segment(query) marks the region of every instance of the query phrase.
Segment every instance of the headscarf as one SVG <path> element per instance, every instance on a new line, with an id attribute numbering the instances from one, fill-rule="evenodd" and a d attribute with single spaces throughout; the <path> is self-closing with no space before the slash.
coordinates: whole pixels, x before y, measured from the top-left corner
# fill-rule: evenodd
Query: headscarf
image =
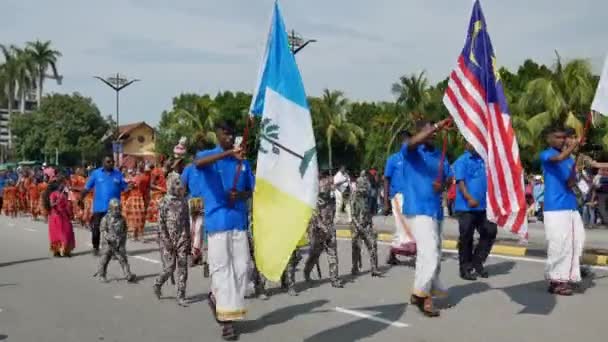
<path id="1" fill-rule="evenodd" d="M 115 198 L 114 198 L 110 200 L 108 208 L 108 214 L 112 216 L 113 217 L 120 217 L 121 215 L 121 208 L 119 200 Z"/>
<path id="2" fill-rule="evenodd" d="M 170 172 L 167 178 L 167 192 L 166 194 L 167 198 L 171 199 L 175 198 L 179 198 L 183 195 L 182 188 L 182 183 L 181 178 L 179 174 L 175 172 Z"/>

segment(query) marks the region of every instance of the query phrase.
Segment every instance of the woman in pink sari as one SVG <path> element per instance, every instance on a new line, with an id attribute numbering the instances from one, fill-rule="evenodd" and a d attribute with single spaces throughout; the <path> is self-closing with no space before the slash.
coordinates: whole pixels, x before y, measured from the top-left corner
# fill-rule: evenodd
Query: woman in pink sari
<path id="1" fill-rule="evenodd" d="M 66 195 L 64 189 L 64 178 L 60 175 L 53 181 L 49 185 L 44 197 L 45 206 L 48 212 L 49 240 L 51 251 L 55 257 L 64 256 L 71 257 L 71 252 L 75 247 L 75 237 L 71 220 L 71 209 Z"/>

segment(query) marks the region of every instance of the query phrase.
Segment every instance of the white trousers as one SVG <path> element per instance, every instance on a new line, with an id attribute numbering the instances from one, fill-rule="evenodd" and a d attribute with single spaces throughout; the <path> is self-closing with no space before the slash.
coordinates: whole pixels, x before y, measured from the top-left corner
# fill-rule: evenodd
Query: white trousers
<path id="1" fill-rule="evenodd" d="M 334 221 L 336 223 L 349 223 L 352 221 L 350 203 L 344 203 L 345 199 L 341 191 L 336 190 L 334 191 L 336 202 L 336 209 Z M 341 210 L 344 205 L 344 211 Z"/>
<path id="2" fill-rule="evenodd" d="M 223 232 L 211 233 L 208 236 L 208 259 L 210 271 L 211 283 L 211 289 L 216 301 L 216 314 L 219 321 L 227 321 L 240 320 L 244 319 L 246 313 L 245 304 L 245 298 L 248 282 L 248 272 L 250 259 L 250 255 L 247 231 L 232 230 Z"/>
<path id="3" fill-rule="evenodd" d="M 548 246 L 546 267 L 545 272 L 548 280 L 556 282 L 581 282 L 580 267 L 580 259 L 582 255 L 585 239 L 585 235 L 584 226 L 579 212 L 574 210 L 565 210 L 563 211 L 544 211 L 544 217 L 545 233 Z"/>
<path id="4" fill-rule="evenodd" d="M 417 215 L 419 216 L 408 216 L 407 219 L 417 244 L 417 254 L 415 270 L 415 277 L 413 293 L 419 297 L 427 297 L 432 296 L 443 297 L 447 296 L 447 292 L 440 279 L 441 261 L 441 256 L 442 252 L 441 247 L 442 242 L 441 235 L 440 223 L 429 216 Z"/>
<path id="5" fill-rule="evenodd" d="M 406 220 L 406 217 L 402 214 L 403 202 L 403 196 L 401 193 L 397 193 L 391 200 L 392 213 L 395 221 L 395 231 L 391 245 L 394 248 L 399 248 L 406 244 L 412 242 L 416 242 Z"/>

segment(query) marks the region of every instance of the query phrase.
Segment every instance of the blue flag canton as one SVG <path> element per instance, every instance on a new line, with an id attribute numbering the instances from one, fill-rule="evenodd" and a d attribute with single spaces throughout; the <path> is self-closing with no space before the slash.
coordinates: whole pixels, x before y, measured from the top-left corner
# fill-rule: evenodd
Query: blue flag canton
<path id="1" fill-rule="evenodd" d="M 265 96 L 266 88 L 270 88 L 284 97 L 298 105 L 307 109 L 308 107 L 305 91 L 299 70 L 294 56 L 290 48 L 284 22 L 281 13 L 278 2 L 275 2 L 270 32 L 268 38 L 266 56 L 264 62 L 263 71 L 258 90 L 259 92 L 253 100 L 252 113 L 258 116 L 262 115 L 265 102 Z"/>
<path id="2" fill-rule="evenodd" d="M 475 1 L 466 40 L 465 46 L 462 52 L 462 56 L 466 67 L 470 70 L 485 91 L 485 100 L 489 103 L 498 103 L 503 114 L 509 113 L 503 86 L 500 75 L 497 61 L 487 28 L 487 24 L 480 5 L 479 1 Z"/>

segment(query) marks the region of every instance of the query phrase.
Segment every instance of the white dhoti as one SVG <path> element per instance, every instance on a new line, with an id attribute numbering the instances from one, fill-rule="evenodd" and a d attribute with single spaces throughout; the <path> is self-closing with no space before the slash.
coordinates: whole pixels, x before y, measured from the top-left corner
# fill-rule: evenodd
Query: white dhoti
<path id="1" fill-rule="evenodd" d="M 432 296 L 443 297 L 447 296 L 447 292 L 440 279 L 441 261 L 441 234 L 440 223 L 436 220 L 429 216 L 417 215 L 419 216 L 408 216 L 407 219 L 417 244 L 417 256 L 415 270 L 415 278 L 413 294 L 419 297 L 427 297 Z"/>
<path id="2" fill-rule="evenodd" d="M 401 193 L 397 193 L 391 200 L 392 213 L 395 221 L 395 231 L 391 245 L 391 247 L 396 249 L 405 248 L 407 244 L 416 242 L 407 223 L 406 218 L 402 213 L 403 203 L 403 196 Z"/>
<path id="3" fill-rule="evenodd" d="M 562 211 L 544 211 L 544 217 L 545 233 L 548 246 L 546 267 L 545 271 L 547 279 L 554 282 L 581 282 L 580 267 L 580 261 L 583 251 L 585 236 L 584 226 L 579 212 L 574 210 L 564 210 Z"/>
<path id="4" fill-rule="evenodd" d="M 240 320 L 244 319 L 246 313 L 245 304 L 245 298 L 248 282 L 248 274 L 250 258 L 250 254 L 247 231 L 232 230 L 230 231 L 218 232 L 208 234 L 208 259 L 210 271 L 211 283 L 211 290 L 215 298 L 216 304 L 216 316 L 219 321 L 227 321 Z"/>

